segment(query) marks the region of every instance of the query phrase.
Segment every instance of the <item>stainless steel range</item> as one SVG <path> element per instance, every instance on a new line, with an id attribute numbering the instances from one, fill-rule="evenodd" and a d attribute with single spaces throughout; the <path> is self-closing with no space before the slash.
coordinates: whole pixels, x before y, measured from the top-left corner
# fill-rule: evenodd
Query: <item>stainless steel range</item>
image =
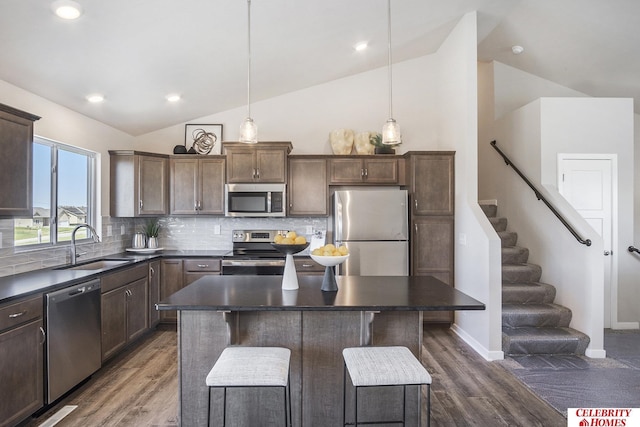
<path id="1" fill-rule="evenodd" d="M 222 258 L 222 275 L 282 275 L 284 271 L 285 261 L 285 255 L 280 252 L 271 245 L 274 239 L 277 234 L 286 234 L 287 230 L 233 230 L 232 235 L 233 251 Z"/>

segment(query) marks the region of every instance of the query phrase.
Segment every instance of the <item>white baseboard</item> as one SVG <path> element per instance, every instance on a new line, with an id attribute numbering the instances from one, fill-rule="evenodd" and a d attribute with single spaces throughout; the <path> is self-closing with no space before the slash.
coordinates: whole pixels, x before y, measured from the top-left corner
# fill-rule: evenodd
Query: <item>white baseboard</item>
<path id="1" fill-rule="evenodd" d="M 498 203 L 497 199 L 490 199 L 486 200 L 479 200 L 478 203 L 480 205 L 496 205 L 496 207 Z"/>
<path id="2" fill-rule="evenodd" d="M 585 356 L 589 357 L 590 358 L 606 358 L 606 352 L 604 349 L 600 350 L 591 350 L 587 349 L 585 352 Z"/>
<path id="3" fill-rule="evenodd" d="M 616 330 L 627 330 L 640 329 L 640 323 L 638 322 L 616 322 L 611 325 L 611 329 Z"/>
<path id="4" fill-rule="evenodd" d="M 502 360 L 504 359 L 504 351 L 491 351 L 487 349 L 478 342 L 470 335 L 460 328 L 455 323 L 451 326 L 451 330 L 470 346 L 482 357 L 487 361 Z"/>

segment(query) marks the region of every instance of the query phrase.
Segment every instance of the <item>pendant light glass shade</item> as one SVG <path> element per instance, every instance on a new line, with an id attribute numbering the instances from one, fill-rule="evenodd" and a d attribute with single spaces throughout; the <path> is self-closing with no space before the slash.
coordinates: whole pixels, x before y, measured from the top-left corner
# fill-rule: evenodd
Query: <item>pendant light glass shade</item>
<path id="1" fill-rule="evenodd" d="M 386 145 L 397 145 L 402 143 L 400 126 L 397 123 L 393 118 L 389 118 L 383 127 L 382 134 L 382 143 Z"/>
<path id="2" fill-rule="evenodd" d="M 247 31 L 248 35 L 247 40 L 247 50 L 248 54 L 247 71 L 247 116 L 243 123 L 241 124 L 239 134 L 239 141 L 244 143 L 253 144 L 258 143 L 257 134 L 257 126 L 251 117 L 251 37 L 251 0 L 247 0 L 247 23 L 248 21 Z"/>
<path id="3" fill-rule="evenodd" d="M 240 132 L 239 141 L 244 143 L 253 144 L 257 143 L 257 126 L 251 117 L 247 117 L 240 127 Z"/>
<path id="4" fill-rule="evenodd" d="M 400 127 L 393 118 L 392 103 L 392 61 L 391 38 L 391 0 L 387 0 L 388 8 L 388 80 L 389 90 L 389 118 L 383 126 L 382 135 L 382 144 L 387 145 L 398 145 L 402 143 L 402 139 Z"/>

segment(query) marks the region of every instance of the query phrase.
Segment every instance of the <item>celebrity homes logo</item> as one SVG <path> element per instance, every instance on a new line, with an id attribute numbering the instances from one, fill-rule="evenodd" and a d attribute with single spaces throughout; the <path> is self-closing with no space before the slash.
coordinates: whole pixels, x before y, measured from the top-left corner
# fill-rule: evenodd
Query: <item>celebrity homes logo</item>
<path id="1" fill-rule="evenodd" d="M 640 427 L 640 408 L 568 408 L 567 415 L 568 427 Z"/>

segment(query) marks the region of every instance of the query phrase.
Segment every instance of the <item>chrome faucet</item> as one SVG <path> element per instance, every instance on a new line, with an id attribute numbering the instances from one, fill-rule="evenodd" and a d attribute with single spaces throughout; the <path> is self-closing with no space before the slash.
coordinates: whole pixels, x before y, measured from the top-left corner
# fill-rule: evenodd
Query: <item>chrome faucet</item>
<path id="1" fill-rule="evenodd" d="M 94 228 L 88 224 L 79 224 L 73 229 L 71 236 L 71 265 L 76 265 L 77 258 L 82 254 L 77 254 L 75 237 L 77 230 L 83 227 L 89 229 L 92 233 L 93 240 L 96 244 L 100 242 L 98 235 Z"/>

